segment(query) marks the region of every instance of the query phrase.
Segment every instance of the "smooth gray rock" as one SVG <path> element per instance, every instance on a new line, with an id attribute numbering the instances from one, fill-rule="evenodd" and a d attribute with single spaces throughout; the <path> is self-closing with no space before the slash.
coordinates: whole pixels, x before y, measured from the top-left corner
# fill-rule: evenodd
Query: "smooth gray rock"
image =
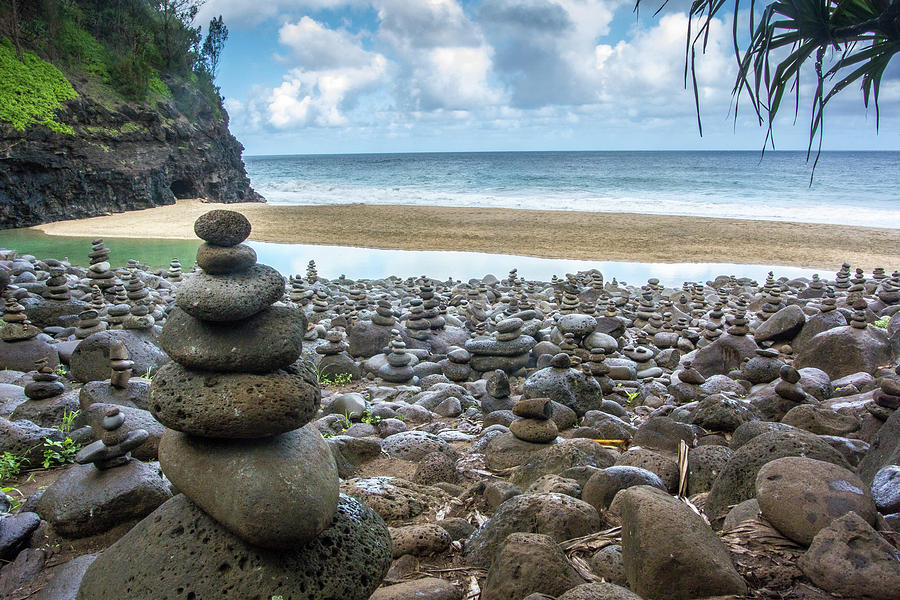
<path id="1" fill-rule="evenodd" d="M 309 542 L 329 525 L 338 502 L 339 480 L 334 458 L 329 447 L 313 425 L 308 426 L 276 436 L 249 440 L 200 438 L 169 430 L 162 438 L 159 449 L 160 463 L 166 475 L 177 489 L 188 495 L 198 506 L 237 536 L 251 544 L 266 548 L 292 548 Z"/>
<path id="2" fill-rule="evenodd" d="M 37 512 L 53 526 L 54 530 L 66 537 L 79 538 L 101 533 L 123 523 L 143 518 L 172 497 L 167 483 L 158 471 L 139 461 L 133 460 L 125 465 L 105 470 L 96 469 L 93 464 L 73 465 L 53 484 L 45 490 L 38 503 Z"/>
<path id="3" fill-rule="evenodd" d="M 307 320 L 302 310 L 287 306 L 273 306 L 242 320 L 225 322 L 200 321 L 176 307 L 169 314 L 167 322 L 159 338 L 160 346 L 175 361 L 185 367 L 193 369 L 226 372 L 268 373 L 289 365 L 300 357 L 303 337 L 306 332 Z"/>

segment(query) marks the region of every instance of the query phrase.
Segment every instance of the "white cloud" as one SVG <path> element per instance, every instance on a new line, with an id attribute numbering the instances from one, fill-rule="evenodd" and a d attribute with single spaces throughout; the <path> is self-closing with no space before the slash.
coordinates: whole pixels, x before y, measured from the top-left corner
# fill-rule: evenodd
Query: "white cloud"
<path id="1" fill-rule="evenodd" d="M 380 24 L 378 39 L 390 48 L 400 64 L 400 72 L 395 88 L 399 105 L 408 106 L 411 110 L 474 109 L 503 102 L 503 91 L 491 81 L 493 49 L 485 42 L 479 26 L 466 15 L 457 0 L 427 0 L 416 2 L 401 0 L 377 0 L 374 4 L 378 9 Z"/>
<path id="2" fill-rule="evenodd" d="M 278 34 L 280 43 L 290 49 L 288 56 L 278 57 L 284 62 L 312 70 L 342 67 L 359 67 L 371 62 L 372 54 L 358 45 L 358 40 L 346 31 L 329 29 L 308 16 L 305 16 L 295 23 L 286 23 L 279 30 Z"/>
<path id="3" fill-rule="evenodd" d="M 278 130 L 308 126 L 332 127 L 345 126 L 350 123 L 344 111 L 354 106 L 360 94 L 376 89 L 383 81 L 389 69 L 388 60 L 380 53 L 365 50 L 357 39 L 344 30 L 329 29 L 306 15 L 295 23 L 286 23 L 279 29 L 279 41 L 291 50 L 281 61 L 296 65 L 285 75 L 281 85 L 267 93 L 268 124 Z"/>
<path id="4" fill-rule="evenodd" d="M 225 22 L 230 28 L 240 28 L 247 25 L 252 26 L 288 11 L 313 11 L 365 4 L 362 0 L 207 0 L 199 10 L 195 23 L 205 27 L 211 18 L 222 15 Z"/>
<path id="5" fill-rule="evenodd" d="M 314 125 L 324 127 L 349 125 L 349 121 L 343 111 L 353 106 L 358 94 L 378 86 L 387 71 L 387 60 L 379 53 L 371 57 L 369 64 L 363 66 L 321 70 L 292 69 L 285 77 L 283 83 L 272 91 L 268 108 L 270 113 L 268 121 L 273 126 L 280 129 Z"/>
<path id="6" fill-rule="evenodd" d="M 687 16 L 682 13 L 664 15 L 653 28 L 638 31 L 630 41 L 618 41 L 615 45 L 599 44 L 594 50 L 593 57 L 599 102 L 611 108 L 617 107 L 631 110 L 635 116 L 670 117 L 687 114 L 694 110 L 693 94 L 684 88 L 685 37 L 688 24 Z M 706 53 L 698 56 L 695 63 L 702 108 L 706 111 L 727 111 L 736 72 L 731 45 L 731 33 L 721 20 L 716 19 L 712 22 Z"/>
<path id="7" fill-rule="evenodd" d="M 500 79 L 507 85 L 513 105 L 524 108 L 535 108 L 548 105 L 587 104 L 596 101 L 596 72 L 593 54 L 598 38 L 607 35 L 616 9 L 624 4 L 625 0 L 498 0 L 482 5 L 479 15 L 488 40 L 497 49 L 496 68 Z"/>

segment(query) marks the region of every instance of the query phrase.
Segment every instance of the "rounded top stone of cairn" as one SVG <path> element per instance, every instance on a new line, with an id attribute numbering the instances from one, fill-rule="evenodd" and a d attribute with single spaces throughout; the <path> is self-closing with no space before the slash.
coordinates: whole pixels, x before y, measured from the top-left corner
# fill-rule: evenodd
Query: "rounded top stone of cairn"
<path id="1" fill-rule="evenodd" d="M 208 212 L 198 217 L 194 224 L 194 230 L 196 235 L 210 244 L 228 247 L 236 246 L 248 238 L 251 231 L 251 225 L 248 219 L 241 213 L 229 210 L 217 209 Z"/>

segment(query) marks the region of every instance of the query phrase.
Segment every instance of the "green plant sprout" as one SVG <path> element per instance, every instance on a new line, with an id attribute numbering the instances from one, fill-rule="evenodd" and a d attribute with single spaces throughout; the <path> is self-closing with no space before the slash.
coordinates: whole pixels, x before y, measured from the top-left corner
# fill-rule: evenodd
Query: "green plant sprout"
<path id="1" fill-rule="evenodd" d="M 17 477 L 21 471 L 24 465 L 30 462 L 27 457 L 14 454 L 8 451 L 4 451 L 0 456 L 0 481 L 11 480 Z"/>
<path id="2" fill-rule="evenodd" d="M 6 494 L 10 498 L 11 502 L 11 507 L 12 511 L 17 511 L 21 506 L 25 499 L 24 494 L 18 489 L 14 487 L 4 487 L 0 488 L 0 492 Z M 18 498 L 12 495 L 15 494 Z"/>

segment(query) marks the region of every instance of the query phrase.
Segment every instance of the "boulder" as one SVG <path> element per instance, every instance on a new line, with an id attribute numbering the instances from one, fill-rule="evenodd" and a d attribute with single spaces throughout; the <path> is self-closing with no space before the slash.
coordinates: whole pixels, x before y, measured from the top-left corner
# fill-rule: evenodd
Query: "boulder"
<path id="1" fill-rule="evenodd" d="M 532 593 L 543 593 L 555 596 L 584 582 L 562 552 L 553 538 L 546 535 L 530 533 L 513 533 L 506 538 L 498 554 L 491 564 L 481 596 L 482 600 L 507 600 L 524 598 Z"/>
<path id="2" fill-rule="evenodd" d="M 92 464 L 70 466 L 40 497 L 37 508 L 38 514 L 54 527 L 55 531 L 68 538 L 80 538 L 102 533 L 126 522 L 140 520 L 172 497 L 168 484 L 159 471 L 137 460 L 132 460 L 125 465 L 105 470 L 98 469 Z"/>
<path id="3" fill-rule="evenodd" d="M 447 580 L 434 577 L 428 577 L 396 584 L 377 589 L 368 600 L 462 600 L 462 592 Z"/>
<path id="4" fill-rule="evenodd" d="M 628 466 L 614 466 L 599 470 L 593 474 L 584 487 L 582 494 L 582 499 L 592 505 L 599 511 L 608 509 L 617 493 L 622 490 L 638 485 L 648 485 L 662 490 L 666 489 L 661 479 L 655 474 L 645 469 Z"/>
<path id="5" fill-rule="evenodd" d="M 602 393 L 599 385 L 594 378 L 587 375 L 578 370 L 570 368 L 559 368 L 551 366 L 537 371 L 529 376 L 522 385 L 522 394 L 524 398 L 547 397 L 575 411 L 578 416 L 582 417 L 587 411 L 600 408 L 602 401 Z"/>
<path id="6" fill-rule="evenodd" d="M 372 508 L 387 522 L 406 521 L 426 512 L 436 511 L 451 499 L 449 495 L 435 487 L 418 485 L 398 478 L 384 476 L 380 477 L 360 478 L 349 479 L 341 484 L 342 492 L 359 500 Z"/>
<path id="7" fill-rule="evenodd" d="M 319 600 L 323 598 L 339 598 L 347 600 L 367 600 L 385 575 L 391 563 L 391 540 L 388 530 L 375 512 L 348 496 L 340 496 L 335 515 L 327 528 L 307 544 L 288 549 L 270 550 L 249 545 L 211 518 L 183 495 L 178 495 L 142 521 L 96 559 L 84 575 L 77 600 L 105 600 L 122 597 L 129 598 L 270 598 L 278 595 L 296 600 Z"/>
<path id="8" fill-rule="evenodd" d="M 755 340 L 759 343 L 770 341 L 774 342 L 785 341 L 789 341 L 797 335 L 803 327 L 806 321 L 806 316 L 801 307 L 797 305 L 789 305 L 779 310 L 771 316 L 757 328 L 754 334 Z"/>
<path id="9" fill-rule="evenodd" d="M 756 497 L 763 516 L 782 534 L 804 546 L 809 545 L 817 533 L 836 519 L 852 511 L 873 525 L 877 515 L 875 503 L 862 481 L 854 474 L 848 470 L 830 463 L 803 457 L 785 457 L 769 462 L 761 468 L 756 480 Z"/>
<path id="10" fill-rule="evenodd" d="M 542 493 L 538 494 L 525 494 L 514 496 L 499 506 L 490 519 L 469 537 L 465 552 L 469 563 L 475 566 L 486 568 L 491 564 L 506 538 L 512 533 L 539 533 L 549 536 L 558 542 L 583 536 L 598 531 L 602 523 L 596 509 L 589 504 L 566 495 L 553 493 Z"/>
<path id="11" fill-rule="evenodd" d="M 798 565 L 804 574 L 818 586 L 831 593 L 854 598 L 867 598 L 873 600 L 895 600 L 900 589 L 900 553 L 862 518 L 851 512 L 835 520 L 816 535 L 809 549 L 798 561 Z"/>
<path id="12" fill-rule="evenodd" d="M 712 486 L 706 503 L 705 512 L 714 525 L 719 524 L 730 507 L 755 496 L 757 475 L 764 465 L 776 459 L 791 456 L 802 456 L 828 462 L 844 468 L 850 467 L 839 452 L 813 434 L 799 430 L 792 429 L 787 431 L 772 431 L 756 436 L 739 448 L 727 462 L 721 474 Z"/>
<path id="13" fill-rule="evenodd" d="M 892 355 L 890 340 L 884 331 L 874 326 L 858 329 L 851 326 L 831 328 L 816 335 L 804 346 L 799 349 L 794 365 L 798 369 L 804 367 L 816 367 L 826 372 L 832 380 L 862 371 L 873 375 L 878 367 L 891 363 Z"/>
<path id="14" fill-rule="evenodd" d="M 656 488 L 648 486 L 636 486 L 625 490 L 616 496 L 611 509 L 620 516 L 622 524 L 622 553 L 625 570 L 631 590 L 643 597 L 663 600 L 670 599 L 695 598 L 733 594 L 741 595 L 747 592 L 746 585 L 732 563 L 726 547 L 699 515 L 693 512 L 688 506 Z"/>
<path id="15" fill-rule="evenodd" d="M 70 361 L 70 371 L 73 378 L 82 383 L 109 379 L 111 371 L 109 356 L 110 348 L 114 342 L 123 343 L 128 352 L 129 358 L 133 363 L 133 372 L 137 374 L 154 373 L 171 359 L 150 338 L 130 330 L 113 330 L 95 333 L 81 341 L 73 352 Z"/>

